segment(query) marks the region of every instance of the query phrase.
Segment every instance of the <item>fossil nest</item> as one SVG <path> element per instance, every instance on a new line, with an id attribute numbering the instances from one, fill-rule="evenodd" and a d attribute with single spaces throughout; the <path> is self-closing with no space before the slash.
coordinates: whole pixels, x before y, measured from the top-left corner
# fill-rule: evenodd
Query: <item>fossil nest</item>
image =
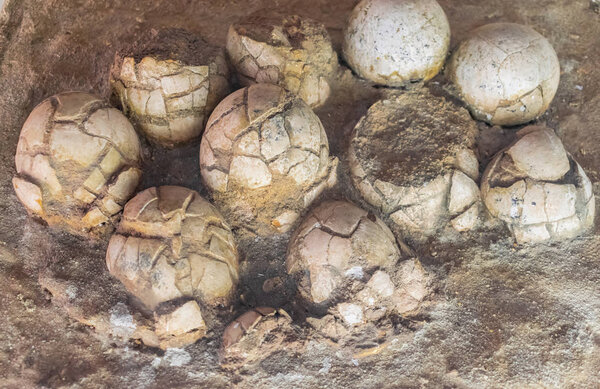
<path id="1" fill-rule="evenodd" d="M 206 120 L 217 103 L 229 93 L 229 71 L 223 49 L 213 47 L 195 35 L 179 29 L 169 29 L 145 35 L 131 48 L 117 56 L 111 72 L 111 86 L 124 111 L 149 139 L 164 146 L 171 147 L 200 137 Z"/>
<path id="2" fill-rule="evenodd" d="M 481 191 L 484 202 L 492 215 L 505 221 L 519 243 L 544 241 L 571 238 L 581 233 L 593 225 L 595 210 L 595 202 L 590 181 L 581 167 L 564 148 L 560 140 L 551 129 L 539 126 L 527 126 L 518 133 L 518 139 L 510 146 L 496 155 L 488 166 L 482 178 Z"/>
<path id="3" fill-rule="evenodd" d="M 296 16 L 278 16 L 254 14 L 231 26 L 227 38 L 227 50 L 232 63 L 239 75 L 240 81 L 245 85 L 256 83 L 271 83 L 279 85 L 299 96 L 312 107 L 320 106 L 326 101 L 330 93 L 330 80 L 338 68 L 337 55 L 333 49 L 328 33 L 323 25 L 313 20 Z"/>
<path id="4" fill-rule="evenodd" d="M 169 320 L 176 320 L 182 315 L 189 324 L 195 324 L 194 328 L 201 329 L 205 327 L 204 320 L 210 322 L 212 312 L 216 307 L 231 305 L 238 280 L 238 254 L 231 230 L 215 207 L 202 198 L 197 192 L 182 187 L 163 186 L 150 188 L 139 193 L 126 204 L 117 232 L 111 237 L 106 256 L 107 267 L 110 273 L 122 282 L 130 293 L 135 296 L 149 309 L 159 311 L 163 303 L 175 300 L 191 300 L 193 304 L 182 307 L 157 321 L 157 332 L 166 342 L 174 335 L 168 332 L 176 327 L 168 324 Z M 204 334 L 201 330 L 198 337 Z"/>
<path id="5" fill-rule="evenodd" d="M 13 185 L 17 196 L 30 214 L 42 218 L 48 223 L 78 234 L 104 235 L 112 232 L 119 212 L 135 190 L 141 176 L 139 139 L 126 117 L 98 97 L 90 94 L 78 92 L 67 92 L 50 97 L 38 105 L 31 113 L 22 128 L 15 158 L 17 174 L 13 179 Z"/>
<path id="6" fill-rule="evenodd" d="M 225 367 L 238 369 L 267 358 L 269 356 L 287 349 L 293 352 L 300 352 L 303 345 L 303 338 L 299 328 L 293 326 L 292 320 L 285 311 L 267 307 L 258 307 L 243 314 L 227 326 L 223 334 L 222 345 L 220 355 L 220 363 Z"/>
<path id="7" fill-rule="evenodd" d="M 391 219 L 402 235 L 416 241 L 421 241 L 430 236 L 450 222 L 457 231 L 464 231 L 473 228 L 478 221 L 480 206 L 479 189 L 475 182 L 478 177 L 478 162 L 474 150 L 477 127 L 466 110 L 458 107 L 441 97 L 436 97 L 427 92 L 406 94 L 387 100 L 383 100 L 374 104 L 356 126 L 350 145 L 349 160 L 353 183 L 366 201 Z"/>
<path id="8" fill-rule="evenodd" d="M 319 119 L 303 100 L 275 85 L 269 84 L 256 84 L 233 93 L 219 104 L 209 119 L 200 147 L 200 165 L 202 177 L 220 208 L 234 225 L 252 234 L 266 235 L 288 231 L 300 214 L 326 188 L 335 184 L 338 159 L 330 158 L 327 136 Z"/>
<path id="9" fill-rule="evenodd" d="M 390 311 L 404 314 L 416 309 L 427 293 L 427 277 L 418 262 L 408 260 L 397 266 L 401 253 L 392 232 L 380 219 L 350 203 L 343 201 L 330 201 L 321 204 L 309 213 L 290 240 L 286 262 L 287 271 L 297 279 L 299 296 L 313 311 L 320 313 L 328 309 L 338 314 L 346 324 L 351 326 L 378 319 Z"/>
<path id="10" fill-rule="evenodd" d="M 557 91 L 560 75 L 559 61 L 551 44 L 541 35 L 528 26 L 511 23 L 493 23 L 481 27 L 473 31 L 467 39 L 462 42 L 453 54 L 448 65 L 448 77 L 455 85 L 459 93 L 477 119 L 499 125 L 514 125 L 528 122 L 545 112 Z"/>
<path id="11" fill-rule="evenodd" d="M 444 11 L 435 0 L 363 0 L 352 11 L 345 33 L 343 45 L 344 57 L 355 72 L 362 77 L 383 85 L 399 86 L 413 80 L 429 80 L 439 72 L 446 58 L 450 40 L 450 27 Z"/>

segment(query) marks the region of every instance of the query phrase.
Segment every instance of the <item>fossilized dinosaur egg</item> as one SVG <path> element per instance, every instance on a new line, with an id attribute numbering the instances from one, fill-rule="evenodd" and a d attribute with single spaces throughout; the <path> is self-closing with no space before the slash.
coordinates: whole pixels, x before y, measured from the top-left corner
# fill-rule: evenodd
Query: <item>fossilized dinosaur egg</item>
<path id="1" fill-rule="evenodd" d="M 200 167 L 204 182 L 212 192 L 214 199 L 230 222 L 236 227 L 253 235 L 266 235 L 288 231 L 300 214 L 325 189 L 336 183 L 337 158 L 330 158 L 327 136 L 319 119 L 303 100 L 273 84 L 256 84 L 234 92 L 219 104 L 209 119 L 200 147 Z"/>
<path id="2" fill-rule="evenodd" d="M 226 305 L 231 302 L 238 278 L 238 259 L 236 245 L 230 229 L 218 210 L 193 190 L 175 186 L 162 186 L 147 189 L 139 193 L 127 203 L 117 230 L 110 240 L 106 258 L 109 271 L 125 285 L 130 292 L 141 300 L 148 308 L 153 309 L 163 302 L 184 297 L 194 298 L 208 306 Z"/>
<path id="3" fill-rule="evenodd" d="M 229 93 L 229 71 L 223 49 L 212 46 L 197 36 L 180 29 L 168 29 L 145 35 L 131 48 L 117 55 L 111 73 L 111 85 L 124 111 L 147 137 L 156 143 L 169 147 L 185 143 L 200 137 L 206 121 L 216 104 Z"/>
<path id="4" fill-rule="evenodd" d="M 330 80 L 338 68 L 337 55 L 333 49 L 328 33 L 323 25 L 313 20 L 296 16 L 283 16 L 265 15 L 261 14 L 254 14 L 231 26 L 227 38 L 227 50 L 232 63 L 238 73 L 240 81 L 245 85 L 256 83 L 271 83 L 279 85 L 299 96 L 312 107 L 320 106 L 326 101 L 330 93 Z"/>
<path id="5" fill-rule="evenodd" d="M 258 307 L 241 315 L 227 326 L 223 334 L 220 361 L 222 366 L 230 368 L 242 367 L 264 359 L 273 354 L 291 350 L 299 353 L 303 344 L 300 334 L 300 329 L 294 326 L 290 317 L 284 310 L 267 307 Z"/>
<path id="6" fill-rule="evenodd" d="M 157 334 L 168 339 L 171 331 L 171 336 L 184 335 L 187 331 L 177 332 L 175 324 L 166 325 L 160 323 L 178 322 L 192 326 L 197 337 L 204 334 L 203 328 L 211 326 L 212 312 L 219 307 L 231 305 L 238 281 L 238 254 L 231 230 L 217 209 L 193 190 L 175 186 L 162 186 L 147 189 L 139 193 L 126 204 L 117 232 L 111 238 L 107 251 L 106 261 L 109 272 L 123 283 L 129 292 L 136 297 L 149 309 L 156 310 L 164 303 L 172 301 L 188 300 L 197 302 L 198 306 L 190 305 L 173 312 L 169 316 L 161 315 L 157 322 Z"/>
<path id="7" fill-rule="evenodd" d="M 553 47 L 544 37 L 528 26 L 511 23 L 493 23 L 481 27 L 473 31 L 459 46 L 453 54 L 448 65 L 448 77 L 455 85 L 461 97 L 469 107 L 474 117 L 492 124 L 503 125 L 515 125 L 530 121 L 545 112 L 557 91 L 560 75 L 559 61 Z"/>
<path id="8" fill-rule="evenodd" d="M 13 179 L 13 185 L 18 198 L 30 214 L 41 218 L 49 224 L 80 234 L 104 235 L 111 232 L 124 203 L 131 197 L 141 177 L 140 162 L 140 144 L 136 133 L 126 117 L 98 97 L 87 93 L 77 92 L 67 92 L 52 96 L 41 103 L 32 111 L 22 128 L 15 158 L 17 174 Z"/>
<path id="9" fill-rule="evenodd" d="M 489 164 L 482 178 L 481 191 L 484 202 L 492 215 L 505 221 L 518 243 L 546 241 L 573 238 L 593 226 L 595 211 L 595 200 L 590 181 L 581 167 L 564 148 L 560 140 L 551 129 L 539 126 L 529 126 L 519 131 L 517 140 L 506 149 L 498 153 Z"/>
<path id="10" fill-rule="evenodd" d="M 378 217 L 346 201 L 329 201 L 321 204 L 310 212 L 295 232 L 289 243 L 286 264 L 287 272 L 296 278 L 299 295 L 303 302 L 317 312 L 329 309 L 336 310 L 348 325 L 359 324 L 366 320 L 375 320 L 389 311 L 404 313 L 415 309 L 427 293 L 425 275 L 419 264 L 416 269 L 420 276 L 417 283 L 412 282 L 416 275 L 412 269 L 405 274 L 400 271 L 408 261 L 398 268 L 397 263 L 402 256 L 393 233 Z"/>
<path id="11" fill-rule="evenodd" d="M 343 51 L 346 61 L 359 76 L 383 85 L 400 86 L 410 81 L 431 79 L 441 70 L 447 54 L 450 40 L 450 27 L 444 11 L 435 0 L 362 0 L 352 11 L 344 36 Z"/>
<path id="12" fill-rule="evenodd" d="M 354 185 L 367 202 L 389 218 L 401 235 L 416 241 L 422 241 L 434 234 L 449 223 L 458 231 L 470 230 L 477 223 L 480 205 L 479 188 L 475 182 L 479 175 L 477 158 L 474 151 L 477 127 L 466 110 L 456 106 L 442 97 L 436 97 L 427 92 L 405 94 L 375 103 L 357 125 L 350 143 L 349 158 L 351 175 Z"/>

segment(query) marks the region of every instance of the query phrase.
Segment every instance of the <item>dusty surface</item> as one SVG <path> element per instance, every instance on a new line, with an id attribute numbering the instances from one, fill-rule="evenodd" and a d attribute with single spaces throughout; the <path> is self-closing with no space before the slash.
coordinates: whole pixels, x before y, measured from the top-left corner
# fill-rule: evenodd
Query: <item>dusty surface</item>
<path id="1" fill-rule="evenodd" d="M 241 299 L 226 319 L 232 320 L 253 306 L 285 307 L 307 338 L 306 349 L 286 348 L 238 371 L 220 369 L 217 354 L 225 322 L 193 346 L 164 352 L 120 340 L 130 329 L 136 303 L 127 299 L 124 287 L 108 274 L 103 258 L 108 241 L 92 242 L 51 231 L 30 219 L 15 197 L 10 180 L 15 173 L 14 158 L 19 131 L 29 111 L 47 96 L 72 88 L 109 95 L 108 70 L 117 50 L 139 33 L 151 27 L 184 27 L 203 34 L 210 43 L 224 45 L 228 25 L 240 17 L 264 7 L 311 17 L 325 23 L 339 53 L 343 25 L 355 1 L 175 1 L 163 2 L 113 0 L 108 2 L 55 0 L 45 1 L 7 1 L 0 29 L 1 76 L 0 127 L 3 138 L 0 156 L 0 360 L 0 386 L 11 388 L 50 387 L 86 388 L 107 387 L 233 387 L 249 388 L 380 387 L 596 387 L 600 379 L 600 236 L 597 228 L 588 236 L 555 245 L 514 246 L 507 230 L 497 223 L 463 236 L 439 237 L 431 243 L 413 248 L 427 271 L 436 276 L 437 303 L 416 319 L 390 318 L 389 336 L 362 345 L 362 352 L 324 341 L 305 324 L 303 312 L 290 303 L 293 294 L 285 276 L 284 261 L 287 237 L 255 241 L 241 248 Z M 566 148 L 587 172 L 598 195 L 600 174 L 600 44 L 600 16 L 587 0 L 540 0 L 529 2 L 512 0 L 441 1 L 452 28 L 452 48 L 471 29 L 490 22 L 507 21 L 530 24 L 553 44 L 561 61 L 562 75 L 556 98 L 540 121 L 556 129 Z M 331 154 L 340 158 L 340 183 L 326 197 L 357 199 L 347 178 L 346 141 L 358 119 L 385 90 L 357 80 L 347 71 L 332 88 L 332 97 L 317 112 L 330 138 Z M 146 173 L 139 188 L 169 184 L 183 185 L 207 195 L 199 180 L 198 144 L 172 151 L 144 149 Z M 479 124 L 480 163 L 483 168 L 496 151 L 511 142 L 516 131 Z M 283 277 L 283 290 L 264 292 L 263 281 L 278 276 Z M 443 77 L 439 76 L 427 85 L 437 93 L 445 93 Z M 78 322 L 97 317 L 96 328 Z"/>
<path id="2" fill-rule="evenodd" d="M 351 138 L 347 158 L 353 184 L 367 202 L 391 222 L 397 238 L 421 242 L 434 235 L 448 223 L 458 231 L 467 231 L 475 227 L 480 216 L 479 191 L 476 182 L 479 176 L 479 166 L 476 154 L 476 140 L 479 134 L 476 123 L 465 109 L 452 103 L 451 99 L 427 93 L 406 92 L 393 98 L 381 100 L 371 106 L 356 126 Z"/>

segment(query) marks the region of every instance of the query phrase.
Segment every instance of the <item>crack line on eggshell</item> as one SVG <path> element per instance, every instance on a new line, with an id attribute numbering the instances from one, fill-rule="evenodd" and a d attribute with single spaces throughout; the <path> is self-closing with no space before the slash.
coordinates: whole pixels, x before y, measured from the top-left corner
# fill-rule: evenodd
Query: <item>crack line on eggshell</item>
<path id="1" fill-rule="evenodd" d="M 128 231 L 122 231 L 117 234 L 126 238 L 133 238 L 143 240 L 151 240 L 161 242 L 160 251 L 155 252 L 156 257 L 157 259 L 165 249 L 170 247 L 173 251 L 173 245 L 165 243 L 167 242 L 172 243 L 173 239 L 182 236 L 179 234 L 175 234 L 171 237 L 167 236 L 148 234 L 135 230 Z M 197 250 L 193 252 L 202 258 L 226 264 L 231 274 L 236 274 L 237 279 L 237 272 L 232 273 L 232 269 L 235 270 L 228 261 L 210 252 L 210 249 L 206 249 L 202 250 Z M 211 239 L 204 243 L 198 241 L 186 242 L 185 246 L 194 246 L 194 248 L 199 249 L 199 246 L 209 246 Z M 174 259 L 173 264 L 169 263 L 171 266 L 185 259 L 190 259 L 186 256 Z"/>

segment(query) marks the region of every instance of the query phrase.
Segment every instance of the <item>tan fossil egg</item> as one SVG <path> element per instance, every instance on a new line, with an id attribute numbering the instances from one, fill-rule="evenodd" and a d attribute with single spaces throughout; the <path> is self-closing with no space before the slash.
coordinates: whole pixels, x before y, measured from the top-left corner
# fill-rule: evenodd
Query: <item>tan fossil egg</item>
<path id="1" fill-rule="evenodd" d="M 338 160 L 330 157 L 327 136 L 319 119 L 302 99 L 274 84 L 256 84 L 236 91 L 219 104 L 209 119 L 200 147 L 200 165 L 203 181 L 211 192 L 215 202 L 234 226 L 252 235 L 269 235 L 288 231 L 300 215 L 325 189 L 334 185 L 337 178 L 336 172 Z"/>
<path id="2" fill-rule="evenodd" d="M 350 171 L 353 184 L 365 200 L 393 223 L 394 230 L 399 233 L 398 237 L 420 242 L 424 241 L 448 225 L 459 231 L 469 230 L 478 224 L 481 203 L 479 189 L 475 182 L 479 175 L 478 162 L 475 152 L 475 143 L 478 132 L 476 125 L 466 110 L 441 97 L 437 97 L 426 91 L 402 94 L 403 95 L 374 103 L 356 126 L 350 143 L 349 156 Z"/>
<path id="3" fill-rule="evenodd" d="M 208 330 L 214 327 L 218 313 L 233 303 L 238 281 L 238 253 L 231 230 L 217 209 L 193 190 L 176 186 L 162 186 L 146 189 L 138 194 L 125 205 L 123 217 L 115 234 L 111 237 L 106 255 L 106 261 L 109 272 L 116 278 L 148 309 L 154 312 L 156 342 L 160 348 L 180 347 L 193 343 L 205 335 Z"/>
<path id="4" fill-rule="evenodd" d="M 132 295 L 136 296 L 148 309 L 154 309 L 164 302 L 184 298 L 196 299 L 202 306 L 212 307 L 231 304 L 238 281 L 238 257 L 236 245 L 230 228 L 216 208 L 193 190 L 176 186 L 162 186 L 147 189 L 139 193 L 126 204 L 122 219 L 115 234 L 111 237 L 106 256 L 107 267 L 111 274 L 121 281 Z"/>
<path id="5" fill-rule="evenodd" d="M 111 73 L 111 87 L 123 110 L 148 139 L 163 146 L 172 147 L 192 141 L 200 137 L 208 117 L 218 102 L 228 94 L 230 90 L 228 66 L 223 49 L 211 45 L 199 37 L 181 29 L 168 29 L 143 35 L 132 47 L 117 55 Z"/>
<path id="6" fill-rule="evenodd" d="M 222 367 L 232 369 L 239 369 L 261 361 L 274 354 L 291 350 L 298 353 L 305 345 L 300 328 L 293 325 L 291 317 L 283 310 L 266 307 L 257 307 L 246 312 L 238 317 L 226 327 L 223 334 L 220 352 L 220 363 Z"/>
<path id="7" fill-rule="evenodd" d="M 242 84 L 249 85 L 256 83 L 272 83 L 283 87 L 299 96 L 312 107 L 322 106 L 329 96 L 331 80 L 338 68 L 337 54 L 333 49 L 327 30 L 321 23 L 299 16 L 283 16 L 265 15 L 262 10 L 261 13 L 251 15 L 230 26 L 227 38 L 227 52 Z"/>
<path id="8" fill-rule="evenodd" d="M 406 260 L 398 267 L 401 257 L 401 252 L 393 234 L 383 221 L 374 215 L 346 201 L 328 201 L 321 204 L 311 211 L 294 233 L 289 243 L 286 264 L 287 272 L 296 279 L 299 295 L 303 303 L 316 312 L 332 310 L 341 316 L 346 324 L 352 326 L 377 319 L 389 312 L 405 313 L 416 309 L 428 292 L 426 275 L 418 261 Z M 404 269 L 409 264 L 411 268 Z"/>
<path id="9" fill-rule="evenodd" d="M 126 201 L 131 197 L 141 177 L 140 162 L 140 143 L 134 128 L 122 113 L 94 95 L 81 92 L 65 92 L 50 97 L 35 107 L 24 124 L 19 139 L 15 160 L 17 173 L 13 180 L 13 186 L 18 198 L 30 214 L 45 220 L 48 224 L 82 235 L 102 236 L 111 232 Z"/>

